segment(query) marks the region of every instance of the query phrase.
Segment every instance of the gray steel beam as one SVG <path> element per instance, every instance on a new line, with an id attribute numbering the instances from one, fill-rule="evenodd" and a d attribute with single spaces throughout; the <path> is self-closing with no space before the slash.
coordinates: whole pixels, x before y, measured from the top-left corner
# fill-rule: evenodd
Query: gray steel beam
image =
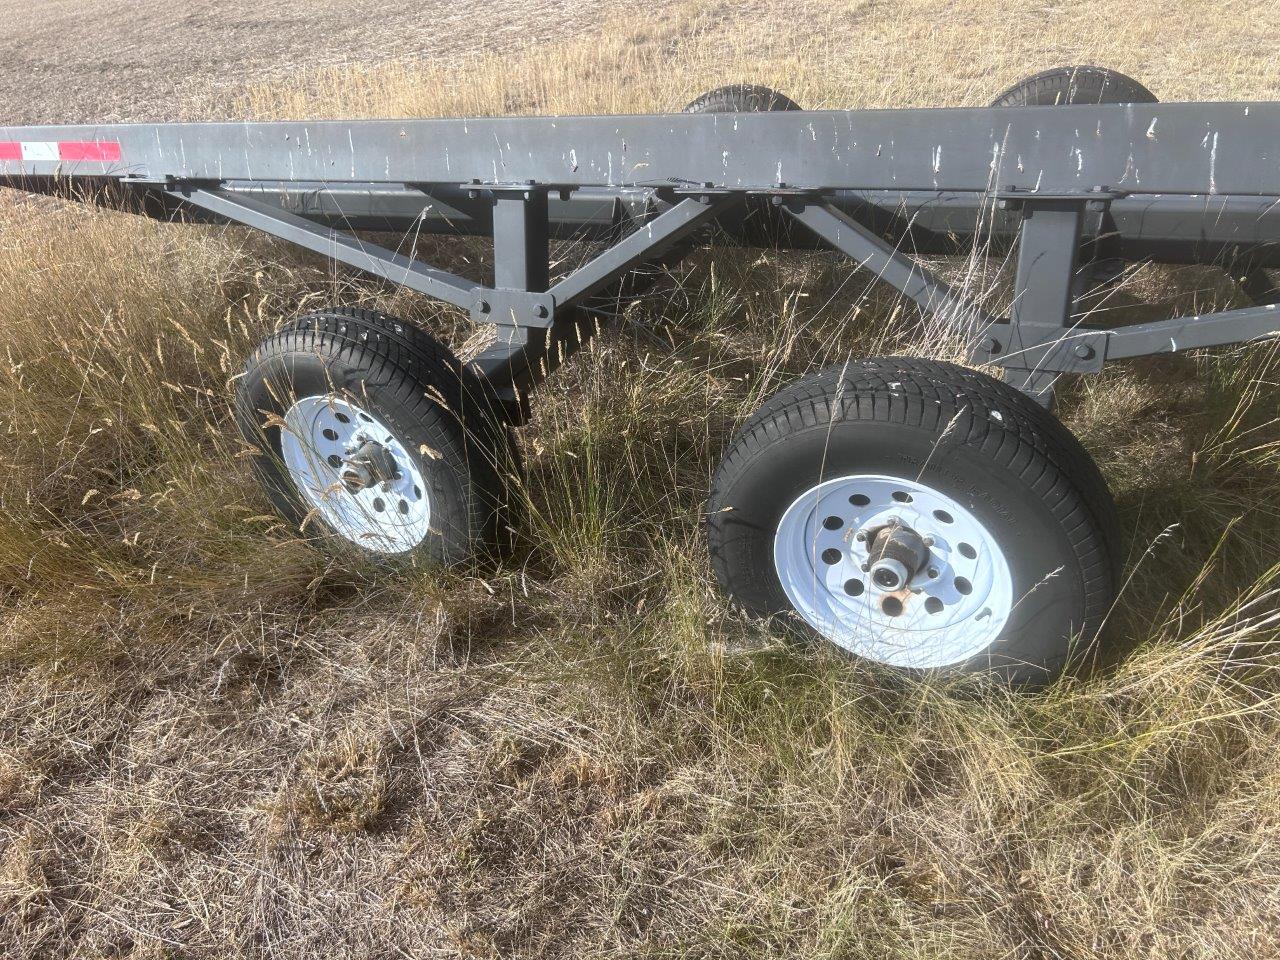
<path id="1" fill-rule="evenodd" d="M 494 192 L 491 197 L 494 262 L 494 290 L 488 294 L 490 300 L 504 296 L 504 291 L 545 292 L 549 284 L 550 259 L 547 191 L 532 187 L 523 190 Z M 472 361 L 473 368 L 488 380 L 506 408 L 508 421 L 523 422 L 527 413 L 522 389 L 538 377 L 538 366 L 546 363 L 548 347 L 557 340 L 554 325 L 571 327 L 564 317 L 555 317 L 554 299 L 548 298 L 547 304 L 534 304 L 535 317 L 521 317 L 516 307 L 509 318 L 499 315 L 495 341 Z M 529 320 L 548 322 L 531 327 Z"/>
<path id="2" fill-rule="evenodd" d="M 525 191 L 496 193 L 493 198 L 492 231 L 494 250 L 495 288 L 540 292 L 545 291 L 549 283 L 548 208 L 546 191 L 532 188 Z"/>
<path id="3" fill-rule="evenodd" d="M 1046 405 L 1051 403 L 1055 372 L 1043 368 L 1041 347 L 1062 341 L 1071 326 L 1076 274 L 1086 200 L 1051 200 L 1033 198 L 1024 202 L 1023 214 L 1007 351 L 998 358 L 1004 370 L 1004 379 Z"/>
<path id="4" fill-rule="evenodd" d="M 0 179 L 36 175 L 135 177 L 153 181 L 166 179 L 413 183 L 534 182 L 548 186 L 651 186 L 708 183 L 721 188 L 758 191 L 785 184 L 815 189 L 979 191 L 1012 188 L 1058 193 L 1099 185 L 1133 193 L 1280 196 L 1280 169 L 1272 150 L 1280 123 L 1280 103 L 1167 103 L 1013 108 L 887 110 L 417 120 L 67 126 L 0 128 L 0 142 L 53 145 L 0 162 Z M 60 159 L 58 143 L 112 143 L 101 160 Z"/>
<path id="5" fill-rule="evenodd" d="M 1139 195 L 1114 198 L 1105 228 L 1115 255 L 1124 259 L 1182 263 L 1248 258 L 1252 266 L 1280 266 L 1280 202 L 1277 198 L 1198 195 Z M 492 225 L 488 197 L 469 197 L 466 187 L 435 185 L 427 191 L 401 184 L 230 181 L 222 185 L 227 192 L 250 195 L 326 226 L 335 228 L 489 235 Z M 992 199 L 984 192 L 898 191 L 833 191 L 826 201 L 877 233 L 899 237 L 900 247 L 925 255 L 943 255 L 966 251 L 977 236 L 1006 245 L 1016 238 L 1021 215 L 992 208 Z M 639 222 L 648 212 L 654 189 L 632 187 L 587 187 L 549 198 L 550 235 L 559 239 L 605 240 L 625 224 Z M 787 245 L 803 247 L 819 243 L 805 231 L 790 231 Z M 1086 222 L 1085 239 L 1093 239 L 1093 218 Z"/>
<path id="6" fill-rule="evenodd" d="M 1106 331 L 1106 359 L 1111 360 L 1246 342 L 1277 334 L 1280 330 L 1280 307 L 1275 304 L 1258 306 L 1216 313 L 1132 325 Z"/>

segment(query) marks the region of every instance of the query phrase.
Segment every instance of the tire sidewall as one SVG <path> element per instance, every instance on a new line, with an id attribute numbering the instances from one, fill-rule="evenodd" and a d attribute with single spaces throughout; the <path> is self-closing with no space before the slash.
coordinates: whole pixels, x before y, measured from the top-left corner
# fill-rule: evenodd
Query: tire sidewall
<path id="1" fill-rule="evenodd" d="M 718 491 L 709 522 L 718 527 L 719 568 L 730 589 L 756 615 L 777 615 L 793 609 L 780 584 L 773 556 L 774 538 L 784 512 L 801 495 L 824 481 L 857 474 L 880 474 L 915 480 L 963 504 L 978 520 L 1004 552 L 1012 579 L 1014 606 L 997 641 L 974 658 L 940 669 L 950 672 L 996 671 L 1019 681 L 1043 676 L 1064 658 L 1064 639 L 1084 628 L 1076 618 L 1084 605 L 1085 589 L 1068 535 L 1048 504 L 1007 467 L 996 464 L 973 444 L 942 440 L 931 430 L 881 421 L 844 420 L 802 428 L 788 434 L 785 444 L 773 444 L 762 450 Z"/>

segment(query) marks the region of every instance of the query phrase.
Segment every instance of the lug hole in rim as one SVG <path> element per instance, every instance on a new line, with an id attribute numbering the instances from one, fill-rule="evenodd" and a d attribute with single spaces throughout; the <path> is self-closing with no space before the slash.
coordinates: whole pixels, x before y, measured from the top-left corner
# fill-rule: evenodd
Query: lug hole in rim
<path id="1" fill-rule="evenodd" d="M 338 455 L 334 454 L 327 457 L 327 463 L 335 469 L 340 468 L 342 461 Z"/>
<path id="2" fill-rule="evenodd" d="M 960 593 L 967 596 L 971 593 L 973 588 L 971 583 L 967 578 L 961 577 L 956 577 L 954 583 L 955 589 Z"/>
<path id="3" fill-rule="evenodd" d="M 931 596 L 925 600 L 924 606 L 927 612 L 935 615 L 942 612 L 944 608 L 943 601 L 937 597 Z"/>
<path id="4" fill-rule="evenodd" d="M 345 424 L 350 423 L 350 418 L 344 413 L 337 410 L 334 414 L 335 418 L 341 423 Z"/>
<path id="5" fill-rule="evenodd" d="M 903 503 L 909 503 L 913 501 L 912 497 L 908 492 L 899 490 L 893 492 L 892 497 L 896 502 Z"/>
<path id="6" fill-rule="evenodd" d="M 840 529 L 843 525 L 843 521 L 840 517 L 832 515 L 827 517 L 823 522 L 824 528 L 832 531 Z"/>
<path id="7" fill-rule="evenodd" d="M 862 595 L 865 588 L 862 581 L 855 579 L 845 581 L 844 588 L 845 593 L 852 597 L 857 597 Z"/>
<path id="8" fill-rule="evenodd" d="M 373 499 L 372 503 L 373 509 L 378 512 L 384 511 L 386 506 L 385 501 L 379 497 Z"/>
<path id="9" fill-rule="evenodd" d="M 822 552 L 821 557 L 822 561 L 829 565 L 833 565 L 839 562 L 841 558 L 841 552 L 833 548 L 828 548 Z"/>
<path id="10" fill-rule="evenodd" d="M 933 516 L 939 521 L 946 524 L 950 524 L 953 523 L 954 519 L 951 514 L 944 510 L 937 509 L 933 511 Z"/>
<path id="11" fill-rule="evenodd" d="M 867 506 L 870 502 L 869 497 L 861 494 L 854 494 L 848 498 L 851 505 L 862 507 L 863 506 Z"/>
<path id="12" fill-rule="evenodd" d="M 957 547 L 958 552 L 964 557 L 971 560 L 976 558 L 977 554 L 975 548 L 967 542 L 960 542 Z"/>
<path id="13" fill-rule="evenodd" d="M 881 604 L 881 608 L 885 614 L 891 617 L 898 617 L 903 611 L 903 605 L 901 600 L 896 597 L 891 596 L 884 598 Z"/>

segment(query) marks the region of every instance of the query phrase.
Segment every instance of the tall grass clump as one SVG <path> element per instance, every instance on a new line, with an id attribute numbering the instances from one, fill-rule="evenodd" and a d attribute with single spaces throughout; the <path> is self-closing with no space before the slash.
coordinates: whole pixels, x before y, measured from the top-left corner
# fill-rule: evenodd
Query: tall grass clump
<path id="1" fill-rule="evenodd" d="M 0 349 L 5 365 L 0 404 L 5 439 L 0 477 L 0 575 L 7 592 L 2 642 L 5 652 L 43 650 L 45 655 L 139 643 L 167 635 L 161 622 L 186 619 L 192 626 L 229 605 L 270 604 L 317 578 L 318 564 L 262 506 L 226 403 L 249 346 L 263 335 L 284 291 L 300 292 L 292 279 L 266 266 L 236 241 L 228 243 L 212 232 L 161 225 L 86 208 L 72 210 L 49 204 L 0 206 Z"/>

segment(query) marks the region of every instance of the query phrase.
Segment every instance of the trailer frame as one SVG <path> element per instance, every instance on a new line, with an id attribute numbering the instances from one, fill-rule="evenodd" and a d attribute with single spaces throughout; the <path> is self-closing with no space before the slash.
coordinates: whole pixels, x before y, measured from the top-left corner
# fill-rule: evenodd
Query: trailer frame
<path id="1" fill-rule="evenodd" d="M 583 321 L 607 291 L 615 301 L 638 266 L 678 261 L 710 223 L 775 208 L 812 240 L 836 249 L 950 326 L 967 344 L 972 361 L 1002 367 L 1006 380 L 1047 405 L 1059 375 L 1097 373 L 1107 361 L 1249 341 L 1280 332 L 1280 313 L 1274 303 L 1115 328 L 1086 325 L 1078 309 L 1081 266 L 1108 255 L 1191 262 L 1280 264 L 1280 104 L 1173 103 L 1021 108 L 844 111 L 652 116 L 0 128 L 0 186 L 82 197 L 163 218 L 196 217 L 250 227 L 469 312 L 472 321 L 496 327 L 495 342 L 472 361 L 518 421 L 530 391 L 590 333 Z M 955 241 L 956 208 L 961 211 L 960 244 L 986 231 L 1019 248 L 1010 316 L 998 317 L 946 284 L 917 259 L 945 232 Z M 489 284 L 465 278 L 358 237 L 356 225 L 406 223 L 439 219 L 462 233 L 487 234 L 493 242 L 494 274 Z M 550 277 L 549 240 L 565 225 L 605 242 L 604 249 L 562 278 Z M 930 207 L 951 209 L 931 222 Z M 796 231 L 774 232 L 791 245 Z"/>

